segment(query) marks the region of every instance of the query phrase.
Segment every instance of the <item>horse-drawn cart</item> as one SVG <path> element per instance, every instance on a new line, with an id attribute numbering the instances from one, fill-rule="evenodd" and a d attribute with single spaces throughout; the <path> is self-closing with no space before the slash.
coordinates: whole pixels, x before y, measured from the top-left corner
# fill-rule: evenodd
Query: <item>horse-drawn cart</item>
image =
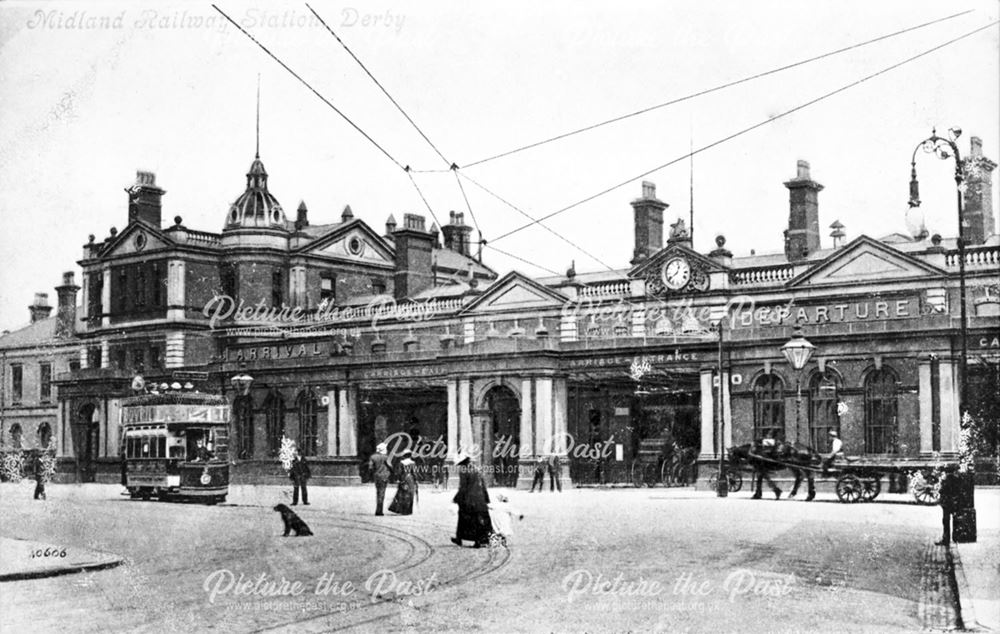
<path id="1" fill-rule="evenodd" d="M 887 457 L 883 458 L 859 456 L 837 459 L 829 469 L 824 471 L 818 455 L 811 452 L 796 452 L 789 456 L 780 457 L 745 447 L 731 448 L 726 475 L 730 484 L 729 491 L 738 491 L 742 483 L 741 470 L 753 471 L 753 478 L 758 478 L 760 470 L 769 472 L 787 469 L 795 473 L 798 483 L 804 473 L 811 479 L 816 476 L 825 477 L 837 477 L 834 489 L 839 500 L 844 503 L 869 502 L 875 500 L 882 490 L 882 479 L 889 477 L 906 478 L 909 482 L 909 490 L 919 504 L 932 505 L 939 503 L 941 473 L 949 464 L 940 460 L 930 459 Z M 714 487 L 715 481 L 709 484 Z"/>

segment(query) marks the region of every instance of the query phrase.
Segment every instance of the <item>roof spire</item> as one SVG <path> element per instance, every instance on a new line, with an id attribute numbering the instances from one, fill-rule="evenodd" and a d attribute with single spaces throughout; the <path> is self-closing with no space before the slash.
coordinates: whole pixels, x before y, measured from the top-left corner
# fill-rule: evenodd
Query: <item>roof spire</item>
<path id="1" fill-rule="evenodd" d="M 259 151 L 260 139 L 260 74 L 258 72 L 257 81 L 256 117 L 256 145 L 255 158 L 259 159 L 260 157 Z"/>

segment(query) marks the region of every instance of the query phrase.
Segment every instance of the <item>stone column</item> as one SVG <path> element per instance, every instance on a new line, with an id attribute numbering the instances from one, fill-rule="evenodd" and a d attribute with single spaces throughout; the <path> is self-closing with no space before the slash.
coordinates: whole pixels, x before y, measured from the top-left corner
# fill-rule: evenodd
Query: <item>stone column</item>
<path id="1" fill-rule="evenodd" d="M 85 369 L 89 368 L 89 360 L 88 349 L 86 345 L 79 350 L 79 356 L 80 368 Z"/>
<path id="2" fill-rule="evenodd" d="M 89 327 L 90 309 L 90 274 L 83 271 L 81 285 L 81 296 L 82 318 L 81 320 L 79 313 L 77 317 L 76 328 L 85 330 Z M 82 365 L 80 367 L 87 367 Z"/>
<path id="3" fill-rule="evenodd" d="M 940 419 L 940 431 L 941 453 L 956 453 L 959 448 L 960 429 L 959 396 L 955 364 L 959 361 L 955 359 L 941 360 L 939 365 Z"/>
<path id="4" fill-rule="evenodd" d="M 458 379 L 458 435 L 457 444 L 467 453 L 474 449 L 474 438 L 472 430 L 472 424 L 470 406 L 470 388 L 471 384 L 469 379 Z"/>
<path id="5" fill-rule="evenodd" d="M 722 413 L 724 428 L 723 438 L 724 440 L 724 448 L 732 447 L 733 429 L 731 403 L 731 374 L 727 371 L 722 374 L 721 382 L 722 398 Z"/>
<path id="6" fill-rule="evenodd" d="M 931 359 L 923 356 L 919 359 L 918 372 L 918 394 L 919 416 L 920 450 L 921 455 L 930 455 L 933 451 L 933 408 Z"/>
<path id="7" fill-rule="evenodd" d="M 173 260 L 168 262 L 167 277 L 167 319 L 171 321 L 176 321 L 183 320 L 185 315 L 186 297 L 186 265 L 184 260 Z"/>
<path id="8" fill-rule="evenodd" d="M 519 452 L 521 456 L 535 455 L 534 405 L 534 398 L 532 392 L 532 386 L 533 382 L 531 378 L 523 378 L 521 384 L 520 440 L 520 447 Z"/>
<path id="9" fill-rule="evenodd" d="M 100 367 L 105 368 L 110 367 L 110 350 L 109 341 L 106 339 L 102 339 L 100 343 L 101 347 L 101 363 Z"/>
<path id="10" fill-rule="evenodd" d="M 357 443 L 358 430 L 357 403 L 357 387 L 344 387 L 337 390 L 337 395 L 339 455 L 346 457 L 356 457 L 358 452 Z"/>
<path id="11" fill-rule="evenodd" d="M 104 456 L 118 456 L 121 430 L 121 412 L 120 401 L 117 399 L 111 399 L 107 401 L 106 414 L 106 442 L 102 443 L 108 449 Z"/>
<path id="12" fill-rule="evenodd" d="M 458 381 L 449 379 L 447 383 L 448 406 L 447 411 L 447 438 L 448 452 L 449 456 L 453 456 L 457 452 L 458 444 L 459 412 L 458 395 Z"/>
<path id="13" fill-rule="evenodd" d="M 111 298 L 111 271 L 109 266 L 102 270 L 103 280 L 102 295 L 101 300 L 103 316 L 101 320 L 101 326 L 110 326 Z M 102 364 L 102 367 L 107 367 L 107 364 Z"/>
<path id="14" fill-rule="evenodd" d="M 549 377 L 535 378 L 535 455 L 541 455 L 552 451 L 552 418 L 551 414 L 552 382 Z"/>
<path id="15" fill-rule="evenodd" d="M 572 342 L 577 341 L 578 335 L 578 326 L 575 311 L 561 315 L 560 323 L 560 340 L 566 342 Z"/>
<path id="16" fill-rule="evenodd" d="M 332 388 L 327 391 L 328 408 L 327 406 L 327 456 L 336 456 L 340 455 L 339 442 L 339 420 L 340 404 L 338 394 L 340 390 Z"/>
<path id="17" fill-rule="evenodd" d="M 164 368 L 170 368 L 183 367 L 184 363 L 185 349 L 185 337 L 184 332 L 180 331 L 166 333 L 165 357 Z"/>
<path id="18" fill-rule="evenodd" d="M 715 441 L 714 398 L 712 381 L 713 377 L 713 368 L 707 367 L 700 370 L 701 422 L 701 446 L 700 459 L 713 459 L 718 458 Z"/>
<path id="19" fill-rule="evenodd" d="M 559 377 L 553 379 L 552 398 L 552 424 L 554 437 L 556 441 L 553 451 L 561 456 L 565 456 L 568 448 L 566 436 L 567 432 L 568 392 L 567 382 L 565 378 Z"/>

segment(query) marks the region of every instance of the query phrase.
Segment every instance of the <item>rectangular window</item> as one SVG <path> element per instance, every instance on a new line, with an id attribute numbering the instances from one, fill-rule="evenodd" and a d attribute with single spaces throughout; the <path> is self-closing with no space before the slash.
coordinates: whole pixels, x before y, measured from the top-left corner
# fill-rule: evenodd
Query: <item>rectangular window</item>
<path id="1" fill-rule="evenodd" d="M 95 319 L 99 318 L 103 312 L 103 274 L 99 271 L 92 273 L 89 279 L 88 302 L 88 314 L 90 318 Z"/>
<path id="2" fill-rule="evenodd" d="M 51 401 L 52 392 L 51 388 L 52 374 L 52 366 L 48 363 L 41 363 L 39 367 L 40 373 L 40 401 L 46 403 Z"/>
<path id="3" fill-rule="evenodd" d="M 115 354 L 115 366 L 117 369 L 124 370 L 127 364 L 127 351 L 124 349 L 118 349 Z"/>
<path id="4" fill-rule="evenodd" d="M 320 302 L 325 301 L 329 304 L 336 302 L 336 278 L 334 274 L 325 273 L 321 275 L 320 286 Z"/>
<path id="5" fill-rule="evenodd" d="M 92 346 L 87 349 L 88 359 L 88 368 L 102 368 L 102 354 L 101 347 L 97 346 Z"/>
<path id="6" fill-rule="evenodd" d="M 234 265 L 224 265 L 220 273 L 220 277 L 222 294 L 231 298 L 235 301 L 237 298 L 237 271 Z"/>
<path id="7" fill-rule="evenodd" d="M 11 390 L 13 403 L 20 403 L 23 396 L 23 367 L 20 365 L 12 365 L 11 368 L 12 386 Z"/>
<path id="8" fill-rule="evenodd" d="M 159 346 L 154 346 L 150 348 L 150 369 L 161 369 L 161 354 Z"/>
<path id="9" fill-rule="evenodd" d="M 150 302 L 153 307 L 161 307 L 163 304 L 163 294 L 162 290 L 163 282 L 161 279 L 161 268 L 158 262 L 150 263 L 151 272 L 150 279 Z"/>
<path id="10" fill-rule="evenodd" d="M 386 291 L 386 287 L 385 280 L 381 278 L 374 278 L 372 281 L 372 289 L 374 294 L 384 294 Z"/>
<path id="11" fill-rule="evenodd" d="M 283 302 L 283 277 L 281 269 L 277 269 L 272 272 L 272 279 L 271 283 L 272 287 L 272 306 L 277 308 L 282 306 Z"/>
<path id="12" fill-rule="evenodd" d="M 80 362 L 76 360 L 69 362 L 69 371 L 70 373 L 74 373 L 80 370 Z"/>
<path id="13" fill-rule="evenodd" d="M 128 273 L 125 266 L 118 268 L 116 277 L 117 281 L 116 285 L 112 287 L 112 292 L 113 296 L 112 301 L 115 311 L 119 313 L 123 313 L 127 311 L 129 307 L 129 291 L 128 287 L 129 279 Z"/>
<path id="14" fill-rule="evenodd" d="M 132 349 L 132 365 L 131 369 L 138 373 L 143 373 L 145 368 L 144 359 L 144 350 L 140 348 Z"/>

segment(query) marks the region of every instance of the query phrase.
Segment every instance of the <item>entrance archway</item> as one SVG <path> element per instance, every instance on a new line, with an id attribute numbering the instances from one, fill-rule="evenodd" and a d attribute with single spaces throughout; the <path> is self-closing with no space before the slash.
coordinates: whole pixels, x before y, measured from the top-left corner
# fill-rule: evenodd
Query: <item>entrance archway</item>
<path id="1" fill-rule="evenodd" d="M 484 398 L 484 415 L 480 419 L 483 426 L 480 432 L 483 450 L 483 467 L 491 483 L 496 486 L 516 487 L 518 472 L 518 455 L 520 451 L 520 405 L 516 394 L 507 386 L 499 385 L 489 389 Z"/>
<path id="2" fill-rule="evenodd" d="M 77 462 L 78 476 L 80 482 L 95 482 L 97 460 L 99 456 L 100 440 L 99 422 L 95 420 L 96 406 L 91 402 L 80 407 L 74 426 L 75 446 Z"/>

